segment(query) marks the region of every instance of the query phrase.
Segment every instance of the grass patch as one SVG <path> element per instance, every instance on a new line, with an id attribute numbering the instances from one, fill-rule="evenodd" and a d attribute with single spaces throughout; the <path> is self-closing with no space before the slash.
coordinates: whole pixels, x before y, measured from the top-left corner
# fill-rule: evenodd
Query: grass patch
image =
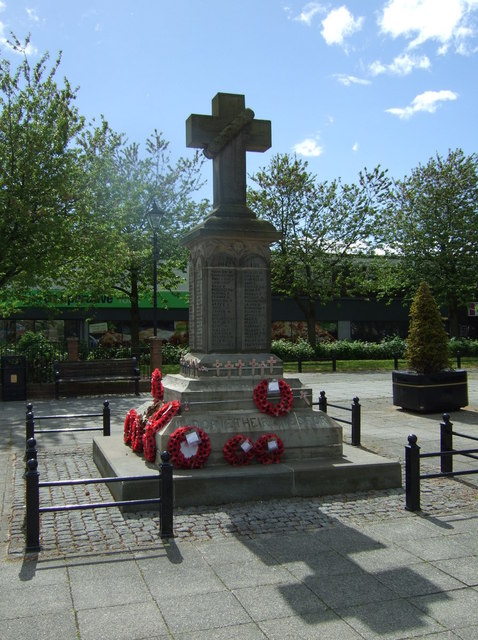
<path id="1" fill-rule="evenodd" d="M 391 372 L 394 368 L 394 363 L 393 359 L 388 359 L 384 360 L 337 360 L 337 372 L 345 373 L 362 372 L 360 371 L 374 372 L 387 371 Z M 302 363 L 302 370 L 304 373 L 317 372 L 323 373 L 332 372 L 332 365 L 331 361 L 307 361 Z M 461 357 L 461 369 L 478 369 L 478 357 Z M 165 364 L 162 368 L 162 376 L 179 373 L 179 364 Z M 298 373 L 298 362 L 284 362 L 284 372 L 289 373 Z M 398 359 L 398 369 L 406 369 L 406 361 L 402 359 Z M 456 368 L 456 361 L 452 358 L 452 363 Z M 146 373 L 142 370 L 143 376 Z"/>

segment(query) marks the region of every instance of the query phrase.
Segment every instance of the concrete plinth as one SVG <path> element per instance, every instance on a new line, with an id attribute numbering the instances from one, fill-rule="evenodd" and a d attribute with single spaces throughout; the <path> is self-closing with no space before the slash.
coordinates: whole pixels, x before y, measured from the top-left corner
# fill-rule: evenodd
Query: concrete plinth
<path id="1" fill-rule="evenodd" d="M 401 487 L 401 469 L 399 461 L 393 461 L 348 445 L 343 444 L 343 455 L 333 459 L 328 458 L 293 461 L 270 465 L 252 464 L 246 467 L 212 466 L 197 470 L 174 470 L 174 506 L 217 505 L 233 502 L 259 501 L 271 499 L 330 495 L 339 493 Z M 157 471 L 156 465 L 146 464 L 142 457 L 133 453 L 124 443 L 121 436 L 96 436 L 93 443 L 93 458 L 104 477 L 143 475 Z M 159 481 L 113 483 L 110 487 L 114 499 L 119 500 L 159 497 Z"/>
<path id="2" fill-rule="evenodd" d="M 261 380 L 261 376 L 239 375 L 237 368 L 235 377 L 222 370 L 221 375 L 192 378 L 181 374 L 165 376 L 164 382 L 164 401 L 179 400 L 182 412 L 172 419 L 156 436 L 157 455 L 155 464 L 148 463 L 124 444 L 121 436 L 94 439 L 94 462 L 104 477 L 145 475 L 160 468 L 160 452 L 167 449 L 170 436 L 180 426 L 198 426 L 207 433 L 211 443 L 211 453 L 204 468 L 195 470 L 174 469 L 175 506 L 224 504 L 230 502 L 313 496 L 371 489 L 381 489 L 401 486 L 400 464 L 343 444 L 342 427 L 331 417 L 320 411 L 312 411 L 312 391 L 304 387 L 299 379 L 287 378 L 294 397 L 292 410 L 286 416 L 276 417 L 260 412 L 253 402 L 254 389 Z M 254 442 L 265 433 L 274 433 L 284 442 L 284 453 L 279 464 L 262 465 L 254 458 L 249 466 L 233 467 L 224 460 L 223 449 L 226 442 L 237 434 L 247 435 Z M 155 497 L 159 496 L 159 479 L 148 481 L 114 483 L 110 488 L 115 500 L 123 500 Z M 144 414 L 152 403 L 148 400 L 136 410 Z M 279 395 L 270 394 L 269 402 L 279 402 Z"/>

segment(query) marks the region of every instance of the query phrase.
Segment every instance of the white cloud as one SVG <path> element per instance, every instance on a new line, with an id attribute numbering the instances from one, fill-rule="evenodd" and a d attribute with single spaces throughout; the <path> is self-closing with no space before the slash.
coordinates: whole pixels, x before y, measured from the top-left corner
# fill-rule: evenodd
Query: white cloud
<path id="1" fill-rule="evenodd" d="M 28 14 L 29 19 L 35 22 L 39 22 L 39 18 L 35 9 L 30 8 L 26 8 L 27 16 Z"/>
<path id="2" fill-rule="evenodd" d="M 439 53 L 445 53 L 453 41 L 457 51 L 462 52 L 464 40 L 472 35 L 473 31 L 468 23 L 471 14 L 478 6 L 477 0 L 389 0 L 378 22 L 382 32 L 396 38 L 400 36 L 410 40 L 409 48 L 414 48 L 429 40 L 435 40 L 442 44 L 439 49 Z"/>
<path id="3" fill-rule="evenodd" d="M 318 13 L 324 11 L 322 5 L 317 2 L 308 2 L 303 8 L 301 12 L 294 20 L 301 22 L 309 26 L 311 25 L 313 17 Z"/>
<path id="4" fill-rule="evenodd" d="M 385 111 L 402 119 L 408 119 L 418 112 L 423 112 L 434 113 L 440 104 L 445 101 L 453 101 L 458 98 L 458 94 L 449 90 L 442 90 L 440 91 L 427 91 L 421 94 L 417 95 L 409 106 L 401 108 L 390 108 Z"/>
<path id="5" fill-rule="evenodd" d="M 357 152 L 359 148 L 359 146 L 358 142 L 355 142 L 353 146 L 352 145 L 352 150 L 353 152 Z"/>
<path id="6" fill-rule="evenodd" d="M 323 148 L 319 145 L 317 140 L 311 138 L 307 138 L 293 146 L 293 150 L 298 154 L 307 157 L 316 157 L 320 156 L 323 152 Z"/>
<path id="7" fill-rule="evenodd" d="M 431 65 L 429 58 L 425 55 L 420 57 L 416 56 L 411 56 L 407 54 L 402 54 L 394 59 L 392 63 L 386 65 L 377 60 L 371 64 L 369 68 L 371 73 L 375 76 L 384 73 L 388 73 L 396 75 L 407 75 L 415 69 L 429 69 Z"/>
<path id="8" fill-rule="evenodd" d="M 346 86 L 350 86 L 354 84 L 363 85 L 370 85 L 372 81 L 365 79 L 359 78 L 355 76 L 351 75 L 340 74 L 336 74 L 335 76 L 338 82 Z"/>
<path id="9" fill-rule="evenodd" d="M 332 10 L 322 22 L 322 29 L 321 33 L 328 45 L 336 44 L 341 45 L 344 43 L 344 38 L 351 35 L 362 28 L 363 20 L 363 16 L 355 19 L 348 9 L 344 5 L 339 8 Z"/>

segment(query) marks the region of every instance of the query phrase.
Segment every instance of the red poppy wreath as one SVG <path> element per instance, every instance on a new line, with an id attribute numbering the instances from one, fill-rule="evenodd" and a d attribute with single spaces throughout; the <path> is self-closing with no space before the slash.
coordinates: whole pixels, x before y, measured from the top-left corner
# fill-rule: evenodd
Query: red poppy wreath
<path id="1" fill-rule="evenodd" d="M 197 468 L 202 468 L 206 462 L 211 452 L 211 446 L 209 437 L 204 430 L 198 427 L 190 426 L 184 426 L 176 429 L 170 436 L 167 449 L 171 456 L 171 461 L 177 468 L 186 468 L 190 469 Z"/>
<path id="2" fill-rule="evenodd" d="M 149 462 L 154 462 L 156 458 L 156 445 L 155 434 L 158 432 L 171 421 L 173 417 L 179 413 L 180 409 L 180 403 L 176 399 L 163 405 L 147 422 L 143 437 L 143 447 L 145 459 Z"/>
<path id="3" fill-rule="evenodd" d="M 123 435 L 125 444 L 131 446 L 132 436 L 132 431 L 135 419 L 137 415 L 137 411 L 133 408 L 126 414 L 124 425 L 124 433 Z"/>
<path id="4" fill-rule="evenodd" d="M 243 435 L 236 435 L 229 439 L 223 447 L 223 455 L 226 461 L 233 466 L 243 466 L 249 464 L 254 454 L 254 444 L 249 438 Z"/>
<path id="5" fill-rule="evenodd" d="M 143 445 L 144 423 L 141 415 L 137 414 L 135 417 L 131 431 L 131 444 L 132 450 L 136 453 L 141 453 L 143 450 Z"/>
<path id="6" fill-rule="evenodd" d="M 162 383 L 162 375 L 160 370 L 157 367 L 153 372 L 151 378 L 151 393 L 153 398 L 155 402 L 157 402 L 163 399 L 164 389 Z"/>
<path id="7" fill-rule="evenodd" d="M 283 379 L 279 379 L 278 383 L 280 394 L 280 401 L 276 404 L 269 402 L 267 396 L 269 387 L 269 383 L 265 378 L 255 387 L 253 396 L 255 404 L 260 411 L 269 415 L 278 417 L 287 415 L 291 410 L 293 403 L 293 394 L 290 386 Z"/>
<path id="8" fill-rule="evenodd" d="M 259 462 L 266 464 L 279 463 L 284 451 L 284 445 L 281 439 L 275 434 L 270 433 L 260 436 L 256 443 L 255 442 L 254 451 L 255 455 Z"/>

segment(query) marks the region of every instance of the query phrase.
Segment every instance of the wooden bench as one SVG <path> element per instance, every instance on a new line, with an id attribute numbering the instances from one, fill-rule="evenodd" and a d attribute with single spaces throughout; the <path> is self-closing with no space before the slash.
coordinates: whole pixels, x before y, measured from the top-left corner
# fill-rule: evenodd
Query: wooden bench
<path id="1" fill-rule="evenodd" d="M 79 361 L 55 361 L 54 366 L 55 388 L 55 397 L 59 399 L 60 384 L 71 383 L 108 382 L 125 381 L 130 381 L 135 383 L 135 394 L 139 396 L 139 386 L 140 374 L 137 364 L 136 357 L 131 358 Z"/>
<path id="2" fill-rule="evenodd" d="M 331 364 L 333 373 L 334 372 L 336 372 L 336 358 L 332 357 L 333 358 L 313 358 L 310 360 L 304 360 L 301 358 L 298 359 L 298 372 L 302 374 L 302 366 L 304 362 L 309 362 L 307 361 L 314 362 Z"/>

